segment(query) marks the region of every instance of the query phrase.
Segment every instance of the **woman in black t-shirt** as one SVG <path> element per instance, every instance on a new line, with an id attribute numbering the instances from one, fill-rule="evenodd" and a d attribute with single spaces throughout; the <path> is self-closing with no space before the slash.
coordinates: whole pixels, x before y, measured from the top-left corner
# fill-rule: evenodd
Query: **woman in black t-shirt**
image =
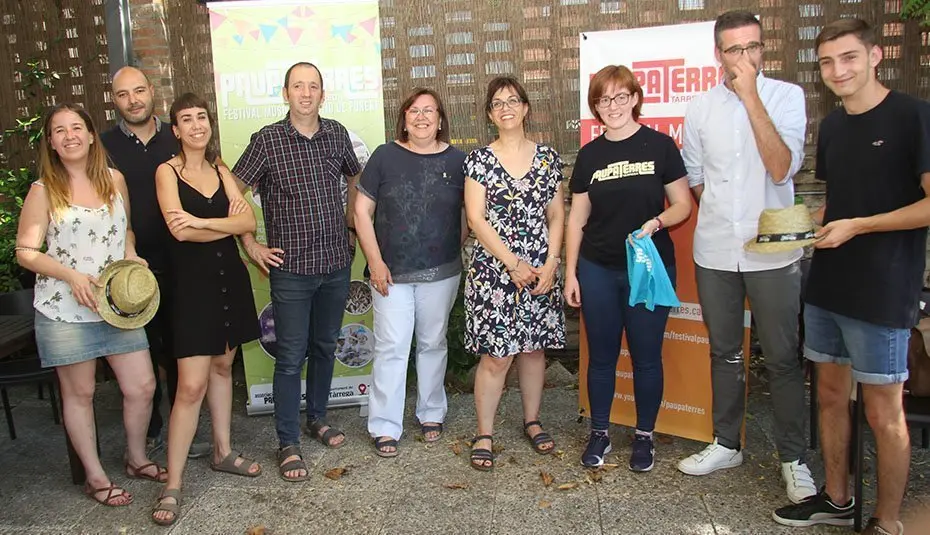
<path id="1" fill-rule="evenodd" d="M 623 66 L 606 66 L 591 79 L 588 101 L 591 112 L 605 127 L 605 132 L 579 150 L 570 184 L 572 200 L 566 239 L 566 271 L 565 294 L 569 306 L 582 307 L 589 349 L 587 381 L 591 415 L 591 434 L 581 462 L 588 467 L 599 467 L 610 450 L 608 427 L 615 386 L 615 374 L 622 334 L 625 328 L 633 366 L 637 423 L 630 463 L 632 471 L 651 471 L 654 459 L 653 431 L 663 393 L 662 344 L 669 308 L 657 305 L 652 312 L 643 305 L 629 306 L 630 293 L 625 241 L 632 232 L 639 238 L 650 234 L 674 285 L 675 275 L 674 248 L 667 229 L 689 218 L 691 206 L 685 167 L 677 147 L 670 137 L 638 124 L 643 97 L 642 89 L 629 69 Z"/>

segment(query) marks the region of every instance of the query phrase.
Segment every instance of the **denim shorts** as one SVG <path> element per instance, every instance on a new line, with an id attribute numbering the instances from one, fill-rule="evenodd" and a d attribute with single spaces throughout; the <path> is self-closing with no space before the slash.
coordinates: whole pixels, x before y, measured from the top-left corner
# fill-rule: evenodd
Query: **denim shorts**
<path id="1" fill-rule="evenodd" d="M 101 357 L 143 350 L 150 346 L 143 328 L 128 330 L 119 329 L 103 321 L 75 323 L 52 320 L 36 310 L 35 315 L 35 333 L 38 352 L 42 367 L 46 368 L 74 364 L 91 360 Z"/>
<path id="2" fill-rule="evenodd" d="M 907 357 L 910 330 L 881 326 L 828 311 L 805 303 L 804 316 L 805 338 L 804 354 L 807 359 L 819 363 L 833 363 L 852 366 L 853 379 L 863 384 L 880 385 L 904 383 L 908 378 Z"/>

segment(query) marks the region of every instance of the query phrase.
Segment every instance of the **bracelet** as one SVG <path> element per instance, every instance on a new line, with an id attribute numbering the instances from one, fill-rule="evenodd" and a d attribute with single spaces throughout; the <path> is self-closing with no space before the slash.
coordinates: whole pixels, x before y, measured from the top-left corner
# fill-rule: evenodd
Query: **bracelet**
<path id="1" fill-rule="evenodd" d="M 13 251 L 28 251 L 41 252 L 40 248 L 25 246 L 15 246 Z"/>
<path id="2" fill-rule="evenodd" d="M 664 225 L 661 219 L 657 216 L 656 216 L 652 219 L 655 219 L 658 223 L 658 229 L 657 227 L 656 231 L 659 231 L 663 229 L 664 227 Z"/>
<path id="3" fill-rule="evenodd" d="M 516 263 L 514 264 L 513 268 L 506 268 L 508 272 L 512 272 L 516 270 L 519 266 L 522 261 L 523 260 L 518 257 L 518 259 Z"/>
<path id="4" fill-rule="evenodd" d="M 547 259 L 552 259 L 555 261 L 556 265 L 560 265 L 561 263 L 561 257 L 550 253 L 550 254 L 547 255 Z"/>

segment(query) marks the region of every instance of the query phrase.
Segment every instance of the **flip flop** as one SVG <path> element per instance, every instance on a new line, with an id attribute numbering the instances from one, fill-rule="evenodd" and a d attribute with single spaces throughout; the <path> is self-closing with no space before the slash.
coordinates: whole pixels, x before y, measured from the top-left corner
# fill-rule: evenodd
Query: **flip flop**
<path id="1" fill-rule="evenodd" d="M 279 464 L 278 469 L 280 477 L 286 481 L 291 482 L 301 482 L 309 479 L 310 473 L 303 458 L 298 445 L 292 445 L 278 450 L 277 455 Z M 297 470 L 304 470 L 307 474 L 303 476 L 287 477 L 285 474 L 290 471 L 295 471 Z M 292 456 L 296 456 L 299 458 L 282 464 L 284 460 Z"/>
<path id="2" fill-rule="evenodd" d="M 421 424 L 421 432 L 425 441 L 428 442 L 435 442 L 440 440 L 443 429 L 443 423 L 427 423 L 425 424 Z M 436 432 L 437 434 L 434 439 L 427 438 L 427 434 L 432 432 Z"/>
<path id="3" fill-rule="evenodd" d="M 157 463 L 153 462 L 148 463 L 139 467 L 133 467 L 128 461 L 125 465 L 127 476 L 133 479 L 138 479 L 151 481 L 161 483 L 165 483 L 167 480 L 167 469 L 158 465 Z M 144 472 L 149 468 L 155 466 L 159 474 L 156 477 Z M 160 479 L 164 474 L 164 480 Z"/>
<path id="4" fill-rule="evenodd" d="M 132 495 L 128 493 L 125 489 L 115 484 L 111 484 L 107 487 L 93 489 L 89 484 L 85 484 L 84 491 L 87 495 L 100 504 L 111 507 L 119 507 L 131 505 L 133 499 Z M 107 492 L 106 498 L 101 499 L 96 496 L 99 492 Z M 124 503 L 115 503 L 114 501 L 122 497 L 128 500 Z M 118 494 L 113 494 L 117 490 L 121 492 Z"/>
<path id="5" fill-rule="evenodd" d="M 164 489 L 157 500 L 152 513 L 152 520 L 157 524 L 163 526 L 168 526 L 172 525 L 178 520 L 180 512 L 180 505 L 181 501 L 180 496 L 181 492 L 180 489 Z M 167 519 L 160 519 L 153 516 L 157 513 L 163 511 L 173 514 Z M 175 503 L 164 503 L 167 498 L 175 499 Z"/>
<path id="6" fill-rule="evenodd" d="M 211 469 L 218 472 L 223 472 L 248 477 L 258 477 L 262 472 L 262 467 L 252 459 L 246 457 L 235 451 L 231 451 L 220 463 L 211 463 Z M 255 473 L 248 471 L 254 463 L 259 468 Z M 234 462 L 241 457 L 244 461 L 237 466 Z"/>

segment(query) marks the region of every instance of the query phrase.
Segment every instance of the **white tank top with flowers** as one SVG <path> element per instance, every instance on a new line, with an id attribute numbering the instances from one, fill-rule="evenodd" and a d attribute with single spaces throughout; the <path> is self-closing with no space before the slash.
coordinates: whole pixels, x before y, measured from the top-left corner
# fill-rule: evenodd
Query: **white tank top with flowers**
<path id="1" fill-rule="evenodd" d="M 82 273 L 98 277 L 109 263 L 124 258 L 127 226 L 127 219 L 122 196 L 117 192 L 111 212 L 106 205 L 94 209 L 73 205 L 68 207 L 60 221 L 50 220 L 46 236 L 47 254 L 65 266 Z M 34 308 L 52 320 L 72 323 L 99 322 L 103 319 L 95 312 L 79 304 L 73 295 L 69 283 L 38 274 L 34 291 Z M 37 185 L 45 187 L 40 180 Z"/>

